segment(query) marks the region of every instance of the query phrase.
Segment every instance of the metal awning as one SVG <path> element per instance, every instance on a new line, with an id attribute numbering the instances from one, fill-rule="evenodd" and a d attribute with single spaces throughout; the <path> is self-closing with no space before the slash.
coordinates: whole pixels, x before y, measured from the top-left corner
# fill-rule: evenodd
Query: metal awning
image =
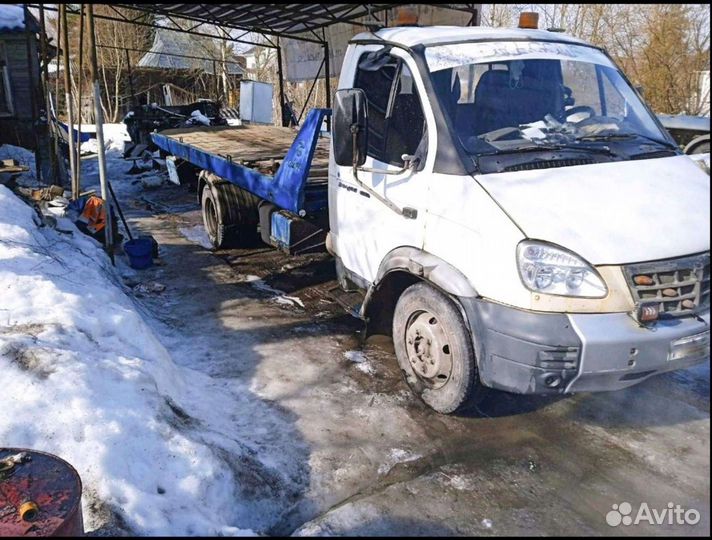
<path id="1" fill-rule="evenodd" d="M 203 24 L 209 24 L 231 29 L 236 29 L 270 35 L 305 39 L 310 37 L 301 34 L 315 31 L 333 24 L 347 22 L 363 16 L 374 15 L 386 9 L 396 7 L 401 4 L 308 4 L 304 3 L 282 4 L 114 4 L 117 6 L 155 14 L 168 18 L 174 17 Z M 321 36 L 315 33 L 313 39 L 320 40 Z"/>
<path id="2" fill-rule="evenodd" d="M 334 24 L 343 23 L 357 24 L 355 20 L 366 16 L 382 23 L 388 23 L 382 16 L 384 11 L 404 5 L 406 3 L 376 4 L 365 3 L 323 4 L 302 3 L 280 4 L 238 4 L 122 4 L 112 4 L 116 8 L 125 8 L 166 18 L 187 31 L 194 31 L 207 24 L 229 30 L 242 30 L 246 33 L 256 33 L 265 36 L 283 37 L 320 43 L 324 41 L 323 29 Z M 433 4 L 438 7 L 460 11 L 476 18 L 481 4 L 463 4 Z M 191 28 L 185 28 L 185 21 L 195 23 Z M 126 18 L 116 9 L 118 16 Z"/>

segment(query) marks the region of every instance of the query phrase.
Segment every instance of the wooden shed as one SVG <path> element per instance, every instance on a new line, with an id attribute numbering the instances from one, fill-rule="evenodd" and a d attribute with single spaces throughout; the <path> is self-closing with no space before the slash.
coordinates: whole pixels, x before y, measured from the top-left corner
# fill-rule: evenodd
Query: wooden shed
<path id="1" fill-rule="evenodd" d="M 40 90 L 40 69 L 38 49 L 38 39 L 39 25 L 36 19 L 21 5 L 0 5 L 0 144 L 10 144 L 35 150 L 37 146 L 36 126 L 41 112 L 44 108 Z"/>

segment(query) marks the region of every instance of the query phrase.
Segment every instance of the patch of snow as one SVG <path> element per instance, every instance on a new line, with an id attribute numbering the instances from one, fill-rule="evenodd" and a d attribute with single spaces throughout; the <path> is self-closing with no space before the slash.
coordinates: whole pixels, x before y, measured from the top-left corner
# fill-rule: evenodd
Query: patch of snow
<path id="1" fill-rule="evenodd" d="M 486 518 L 481 521 L 481 525 L 485 528 L 487 529 L 491 529 L 493 525 L 493 524 L 492 520 Z"/>
<path id="2" fill-rule="evenodd" d="M 301 299 L 297 297 L 284 295 L 274 297 L 273 299 L 276 303 L 284 305 L 294 306 L 298 306 L 304 309 L 305 307 Z"/>
<path id="3" fill-rule="evenodd" d="M 407 450 L 396 448 L 392 448 L 387 456 L 386 461 L 379 466 L 378 470 L 378 474 L 381 475 L 387 474 L 393 467 L 399 463 L 403 463 L 413 461 L 420 459 L 422 455 L 413 453 Z"/>
<path id="4" fill-rule="evenodd" d="M 123 153 L 125 142 L 130 142 L 130 137 L 127 131 L 125 123 L 107 123 L 103 125 L 104 144 L 105 150 Z M 96 138 L 92 138 L 81 145 L 81 152 L 96 153 L 98 150 L 98 144 Z M 82 124 L 82 132 L 96 133 L 96 125 L 92 124 Z M 78 127 L 75 124 L 75 129 Z"/>
<path id="5" fill-rule="evenodd" d="M 25 29 L 25 17 L 22 5 L 0 5 L 0 30 L 8 30 Z"/>
<path id="6" fill-rule="evenodd" d="M 439 473 L 446 478 L 449 485 L 455 489 L 459 491 L 470 491 L 475 489 L 475 483 L 473 479 L 465 475 L 453 474 L 447 474 L 444 472 Z"/>
<path id="7" fill-rule="evenodd" d="M 210 119 L 204 115 L 198 110 L 194 110 L 191 114 L 191 118 L 190 123 L 195 124 L 199 124 L 207 126 L 210 126 Z"/>
<path id="8" fill-rule="evenodd" d="M 240 277 L 239 281 L 248 283 L 254 288 L 259 291 L 272 295 L 271 300 L 281 305 L 298 306 L 304 309 L 305 305 L 300 298 L 293 296 L 288 296 L 285 292 L 270 286 L 258 276 L 254 275 L 244 275 Z"/>
<path id="9" fill-rule="evenodd" d="M 212 250 L 213 246 L 205 229 L 202 225 L 198 225 L 191 227 L 180 227 L 179 232 L 188 240 L 199 245 L 205 249 Z"/>
<path id="10" fill-rule="evenodd" d="M 344 354 L 347 360 L 354 363 L 356 368 L 365 373 L 369 375 L 375 374 L 375 370 L 364 353 L 361 351 L 357 351 L 353 350 L 351 351 L 346 351 Z"/>
<path id="11" fill-rule="evenodd" d="M 353 536 L 379 536 L 378 532 L 369 534 L 368 525 L 383 517 L 383 509 L 371 502 L 355 501 L 338 506 L 321 516 L 300 526 L 292 535 L 296 537 L 323 537 L 350 536 L 349 531 L 358 531 L 359 533 Z M 409 531 L 403 531 L 404 535 Z"/>
<path id="12" fill-rule="evenodd" d="M 80 150 L 82 154 L 94 154 L 98 153 L 99 146 L 97 139 L 91 137 L 88 141 L 81 143 Z"/>
<path id="13" fill-rule="evenodd" d="M 230 463 L 248 457 L 225 416 L 214 413 L 240 406 L 225 384 L 195 370 L 177 366 L 121 288 L 120 281 L 97 242 L 77 232 L 70 220 L 58 218 L 61 228 L 75 232 L 70 236 L 37 226 L 35 212 L 5 187 L 0 186 L 0 383 L 3 410 L 0 416 L 0 440 L 4 446 L 24 447 L 54 453 L 70 462 L 79 472 L 85 487 L 84 513 L 87 530 L 101 525 L 102 518 L 94 509 L 97 500 L 120 516 L 133 532 L 143 535 L 223 535 L 252 534 L 237 525 L 245 509 L 237 495 L 240 486 Z"/>

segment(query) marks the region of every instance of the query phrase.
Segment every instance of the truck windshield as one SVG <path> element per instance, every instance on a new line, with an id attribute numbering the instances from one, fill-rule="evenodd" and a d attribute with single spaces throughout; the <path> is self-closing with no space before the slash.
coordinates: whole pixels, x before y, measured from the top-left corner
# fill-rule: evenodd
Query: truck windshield
<path id="1" fill-rule="evenodd" d="M 474 155 L 497 154 L 525 150 L 569 148 L 600 153 L 604 147 L 613 154 L 616 144 L 626 145 L 625 154 L 631 155 L 631 144 L 639 154 L 672 147 L 634 91 L 605 54 L 594 48 L 565 43 L 523 41 L 519 42 L 484 42 L 434 46 L 426 49 L 426 59 L 438 99 L 467 152 Z"/>

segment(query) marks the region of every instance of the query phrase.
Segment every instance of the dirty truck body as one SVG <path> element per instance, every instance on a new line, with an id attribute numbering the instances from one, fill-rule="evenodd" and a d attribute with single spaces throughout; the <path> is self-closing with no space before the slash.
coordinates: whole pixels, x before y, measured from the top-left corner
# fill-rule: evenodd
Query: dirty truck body
<path id="1" fill-rule="evenodd" d="M 356 36 L 347 49 L 336 95 L 331 138 L 319 136 L 326 110 L 313 110 L 288 149 L 267 141 L 257 126 L 233 129 L 243 151 L 232 155 L 179 133 L 154 134 L 156 145 L 201 169 L 199 194 L 208 231 L 216 247 L 231 239 L 241 242 L 258 229 L 264 241 L 295 254 L 323 242 L 334 257 L 339 284 L 373 331 L 392 333 L 398 363 L 410 387 L 432 408 L 448 414 L 477 399 L 487 386 L 517 393 L 552 394 L 623 389 L 658 373 L 690 366 L 709 359 L 710 240 L 709 175 L 680 151 L 605 51 L 561 34 L 535 30 L 437 27 L 385 29 Z"/>

